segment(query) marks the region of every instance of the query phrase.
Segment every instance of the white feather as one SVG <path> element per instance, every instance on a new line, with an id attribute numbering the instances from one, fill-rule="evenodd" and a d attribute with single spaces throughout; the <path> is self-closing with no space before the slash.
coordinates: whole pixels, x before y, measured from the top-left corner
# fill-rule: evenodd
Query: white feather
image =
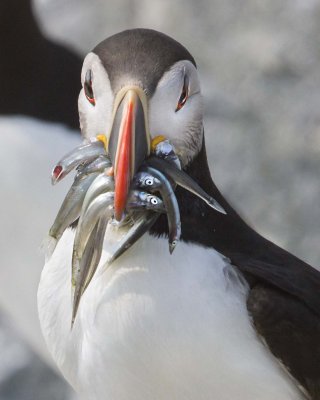
<path id="1" fill-rule="evenodd" d="M 186 165 L 197 154 L 201 147 L 202 143 L 203 121 L 203 106 L 199 79 L 197 70 L 191 62 L 186 60 L 182 60 L 174 64 L 162 77 L 158 83 L 155 93 L 150 100 L 149 107 L 150 130 L 152 136 L 164 135 L 174 145 L 178 155 L 183 165 Z M 183 88 L 185 75 L 188 76 L 188 98 L 184 106 L 179 111 L 175 111 Z"/>
<path id="2" fill-rule="evenodd" d="M 100 134 L 108 134 L 111 128 L 113 103 L 114 95 L 112 91 L 110 81 L 107 73 L 103 66 L 99 57 L 93 53 L 89 53 L 86 57 L 83 64 L 81 77 L 82 85 L 84 84 L 85 75 L 87 70 L 91 69 L 93 75 L 92 86 L 94 96 L 96 103 L 94 107 L 87 99 L 83 87 L 81 90 L 79 96 L 78 103 L 81 131 L 84 137 L 88 138 Z"/>
<path id="3" fill-rule="evenodd" d="M 132 248 L 105 272 L 101 266 L 108 255 L 108 245 L 105 241 L 102 264 L 83 297 L 74 327 L 71 332 L 71 296 L 70 277 L 72 245 L 74 233 L 69 229 L 61 239 L 51 259 L 44 267 L 38 293 L 39 312 L 42 329 L 49 349 L 64 375 L 79 393 L 87 400 L 166 400 L 170 399 L 185 400 L 269 400 L 273 399 L 296 400 L 303 398 L 291 379 L 261 342 L 253 329 L 246 307 L 247 288 L 235 270 L 216 251 L 191 244 L 180 243 L 173 254 L 169 256 L 167 240 L 146 235 Z M 106 240 L 111 240 L 112 233 L 108 232 Z"/>

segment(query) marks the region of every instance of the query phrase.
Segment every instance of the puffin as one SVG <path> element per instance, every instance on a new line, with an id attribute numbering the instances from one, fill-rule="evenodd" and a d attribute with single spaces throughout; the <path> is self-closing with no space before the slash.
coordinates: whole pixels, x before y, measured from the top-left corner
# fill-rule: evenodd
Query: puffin
<path id="1" fill-rule="evenodd" d="M 85 57 L 81 75 L 82 88 L 78 100 L 81 131 L 85 139 L 102 133 L 113 141 L 111 158 L 114 168 L 118 214 L 123 211 L 133 167 L 130 163 L 119 165 L 123 159 L 119 150 L 131 146 L 137 164 L 144 162 L 146 141 L 162 135 L 174 146 L 183 170 L 223 207 L 225 214 L 220 213 L 180 186 L 175 191 L 180 210 L 182 231 L 181 240 L 172 255 L 167 250 L 168 228 L 166 216 L 162 214 L 152 227 L 124 254 L 106 269 L 104 265 L 115 230 L 107 231 L 98 270 L 84 294 L 72 330 L 70 326 L 72 309 L 71 272 L 72 248 L 75 233 L 73 225 L 65 231 L 50 259 L 44 265 L 38 291 L 38 310 L 42 331 L 49 350 L 59 369 L 81 398 L 91 400 L 168 400 L 267 400 L 274 399 L 285 400 L 320 399 L 320 273 L 308 264 L 264 238 L 246 223 L 220 192 L 211 177 L 206 154 L 203 120 L 203 103 L 196 62 L 188 50 L 175 40 L 162 33 L 148 29 L 131 29 L 114 35 L 101 42 Z M 136 100 L 138 111 L 133 116 L 131 139 L 116 136 L 120 126 L 126 123 L 127 114 L 119 102 L 119 96 Z"/>

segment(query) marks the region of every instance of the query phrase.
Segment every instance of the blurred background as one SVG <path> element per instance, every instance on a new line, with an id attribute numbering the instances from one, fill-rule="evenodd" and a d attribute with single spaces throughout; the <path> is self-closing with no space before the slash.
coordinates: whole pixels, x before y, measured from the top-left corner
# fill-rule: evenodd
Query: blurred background
<path id="1" fill-rule="evenodd" d="M 184 44 L 197 60 L 206 107 L 205 128 L 209 160 L 215 181 L 222 192 L 249 223 L 265 236 L 316 267 L 320 264 L 319 248 L 320 238 L 320 177 L 320 0 L 225 0 L 108 0 L 0 0 L 0 132 L 1 137 L 0 156 L 1 163 L 0 254 L 0 400 L 73 400 L 76 396 L 53 368 L 41 337 L 36 308 L 36 293 L 44 258 L 39 249 L 70 182 L 63 182 L 53 189 L 50 185 L 50 169 L 60 156 L 80 142 L 77 115 L 77 97 L 80 86 L 80 73 L 83 56 L 105 37 L 122 30 L 134 27 L 148 27 L 165 32 Z"/>

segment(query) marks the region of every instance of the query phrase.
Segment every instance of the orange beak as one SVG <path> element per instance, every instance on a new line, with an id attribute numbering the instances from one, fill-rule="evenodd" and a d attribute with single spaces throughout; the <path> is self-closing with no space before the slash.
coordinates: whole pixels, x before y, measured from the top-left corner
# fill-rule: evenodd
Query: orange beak
<path id="1" fill-rule="evenodd" d="M 109 139 L 108 152 L 114 167 L 115 187 L 115 195 L 114 204 L 115 220 L 121 221 L 125 213 L 125 209 L 130 188 L 131 180 L 144 160 L 150 154 L 150 137 L 147 130 L 146 107 L 146 97 L 143 91 L 139 88 L 134 87 L 132 88 L 125 88 L 120 91 L 116 97 L 113 123 Z"/>

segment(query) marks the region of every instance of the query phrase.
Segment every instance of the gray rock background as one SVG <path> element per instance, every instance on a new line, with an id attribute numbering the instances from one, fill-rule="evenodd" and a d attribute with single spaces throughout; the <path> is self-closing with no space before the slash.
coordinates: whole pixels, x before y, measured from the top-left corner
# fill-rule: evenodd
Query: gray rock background
<path id="1" fill-rule="evenodd" d="M 75 49 L 83 55 L 103 38 L 121 30 L 134 27 L 149 27 L 163 31 L 181 41 L 195 56 L 201 76 L 206 108 L 205 128 L 209 159 L 216 183 L 228 199 L 259 232 L 315 266 L 320 264 L 319 248 L 320 232 L 320 184 L 319 180 L 320 156 L 320 0 L 227 0 L 223 2 L 216 0 L 130 0 L 105 1 L 101 0 L 35 0 L 34 8 L 42 28 L 46 35 Z M 19 336 L 21 331 L 15 321 L 0 317 L 0 400 L 53 400 L 68 399 L 73 395 L 56 374 L 49 369 Z"/>

